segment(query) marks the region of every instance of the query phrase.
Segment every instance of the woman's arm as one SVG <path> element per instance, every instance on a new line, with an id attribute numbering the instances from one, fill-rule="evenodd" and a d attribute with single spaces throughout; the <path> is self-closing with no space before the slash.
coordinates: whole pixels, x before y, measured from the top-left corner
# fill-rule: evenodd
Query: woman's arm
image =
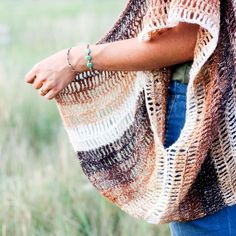
<path id="1" fill-rule="evenodd" d="M 150 70 L 185 62 L 193 59 L 194 49 L 196 41 L 199 25 L 186 23 L 181 23 L 177 26 L 172 28 L 148 42 L 142 43 L 136 38 L 97 45 L 90 45 L 92 58 L 92 61 L 96 70 L 120 70 L 127 71 Z M 65 59 L 66 57 L 66 51 L 65 49 L 43 60 L 35 65 L 26 76 L 26 81 L 33 84 L 34 88 L 38 89 L 42 89 L 48 93 L 46 94 L 40 94 L 49 99 L 53 98 L 66 86 L 71 82 L 74 77 L 74 73 L 69 68 Z M 72 48 L 70 55 L 70 59 L 75 69 L 81 72 L 87 70 L 85 56 L 85 46 L 79 45 Z"/>
<path id="2" fill-rule="evenodd" d="M 193 53 L 196 41 L 197 33 L 199 26 L 195 24 L 181 23 L 178 26 L 171 29 L 147 43 L 141 43 L 135 38 L 98 45 L 91 45 L 90 47 L 92 51 L 92 56 L 95 69 L 100 70 L 124 70 L 128 71 L 149 70 L 160 68 L 188 61 L 193 59 Z M 86 66 L 84 56 L 84 47 L 77 46 L 72 49 L 71 58 L 73 64 L 77 70 L 82 71 L 86 70 Z"/>

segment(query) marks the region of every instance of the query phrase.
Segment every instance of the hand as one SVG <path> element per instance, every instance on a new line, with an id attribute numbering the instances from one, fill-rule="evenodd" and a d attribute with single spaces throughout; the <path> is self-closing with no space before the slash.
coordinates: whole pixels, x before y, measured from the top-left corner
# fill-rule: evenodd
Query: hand
<path id="1" fill-rule="evenodd" d="M 75 74 L 68 65 L 66 60 L 67 48 L 54 54 L 34 65 L 32 69 L 26 74 L 25 78 L 26 82 L 32 84 L 35 89 L 40 89 L 40 95 L 45 97 L 50 100 L 56 97 L 57 94 L 71 82 L 75 78 Z"/>

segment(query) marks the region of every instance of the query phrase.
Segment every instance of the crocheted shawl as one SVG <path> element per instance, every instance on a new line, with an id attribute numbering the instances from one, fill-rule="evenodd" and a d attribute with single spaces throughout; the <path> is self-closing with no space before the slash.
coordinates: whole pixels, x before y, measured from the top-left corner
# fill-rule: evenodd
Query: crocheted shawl
<path id="1" fill-rule="evenodd" d="M 88 179 L 97 190 L 110 201 L 132 216 L 153 224 L 166 223 L 172 221 L 186 221 L 196 219 L 215 212 L 227 205 L 232 205 L 236 203 L 236 79 L 235 74 L 236 50 L 236 0 L 130 0 L 114 25 L 97 44 L 136 37 L 145 42 L 152 38 L 153 34 L 161 33 L 171 27 L 175 26 L 180 22 L 196 23 L 200 25 L 194 55 L 193 64 L 190 71 L 190 79 L 187 90 L 186 113 L 186 118 L 184 126 L 177 141 L 167 148 L 163 146 L 165 131 L 165 119 L 167 99 L 167 90 L 171 74 L 170 67 L 148 71 L 98 71 L 94 73 L 86 72 L 80 74 L 55 98 L 65 127 L 83 170 Z"/>

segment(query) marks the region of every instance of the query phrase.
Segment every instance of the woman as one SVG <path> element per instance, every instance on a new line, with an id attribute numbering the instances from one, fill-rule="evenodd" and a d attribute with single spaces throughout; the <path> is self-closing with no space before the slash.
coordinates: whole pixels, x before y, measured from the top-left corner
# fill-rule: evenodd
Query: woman
<path id="1" fill-rule="evenodd" d="M 26 81 L 39 90 L 41 95 L 48 99 L 56 98 L 67 131 L 80 160 L 83 170 L 93 184 L 101 193 L 128 213 L 151 223 L 170 223 L 172 235 L 236 235 L 235 164 L 235 159 L 233 142 L 235 138 L 231 129 L 226 129 L 234 119 L 232 112 L 233 91 L 231 82 L 235 77 L 235 66 L 233 62 L 235 57 L 235 4 L 231 0 L 220 2 L 215 0 L 209 3 L 202 1 L 151 1 L 131 0 L 112 30 L 96 45 L 77 45 L 69 49 L 64 49 L 36 64 L 26 75 Z"/>

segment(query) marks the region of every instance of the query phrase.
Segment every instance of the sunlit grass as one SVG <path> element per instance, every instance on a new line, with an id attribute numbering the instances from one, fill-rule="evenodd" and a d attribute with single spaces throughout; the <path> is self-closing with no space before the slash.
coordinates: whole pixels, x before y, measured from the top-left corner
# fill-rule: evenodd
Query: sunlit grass
<path id="1" fill-rule="evenodd" d="M 30 86 L 24 83 L 24 74 L 39 60 L 63 48 L 82 42 L 95 42 L 112 24 L 123 7 L 125 1 L 105 0 L 59 0 L 55 1 L 37 0 L 1 0 L 0 17 L 0 151 L 0 235 L 5 236 L 55 236 L 109 236 L 130 236 L 134 235 L 141 236 L 146 235 L 150 236 L 169 235 L 168 228 L 148 224 L 130 217 L 99 194 L 91 185 L 82 172 L 81 168 L 63 127 L 55 102 L 49 102 L 40 97 Z"/>

